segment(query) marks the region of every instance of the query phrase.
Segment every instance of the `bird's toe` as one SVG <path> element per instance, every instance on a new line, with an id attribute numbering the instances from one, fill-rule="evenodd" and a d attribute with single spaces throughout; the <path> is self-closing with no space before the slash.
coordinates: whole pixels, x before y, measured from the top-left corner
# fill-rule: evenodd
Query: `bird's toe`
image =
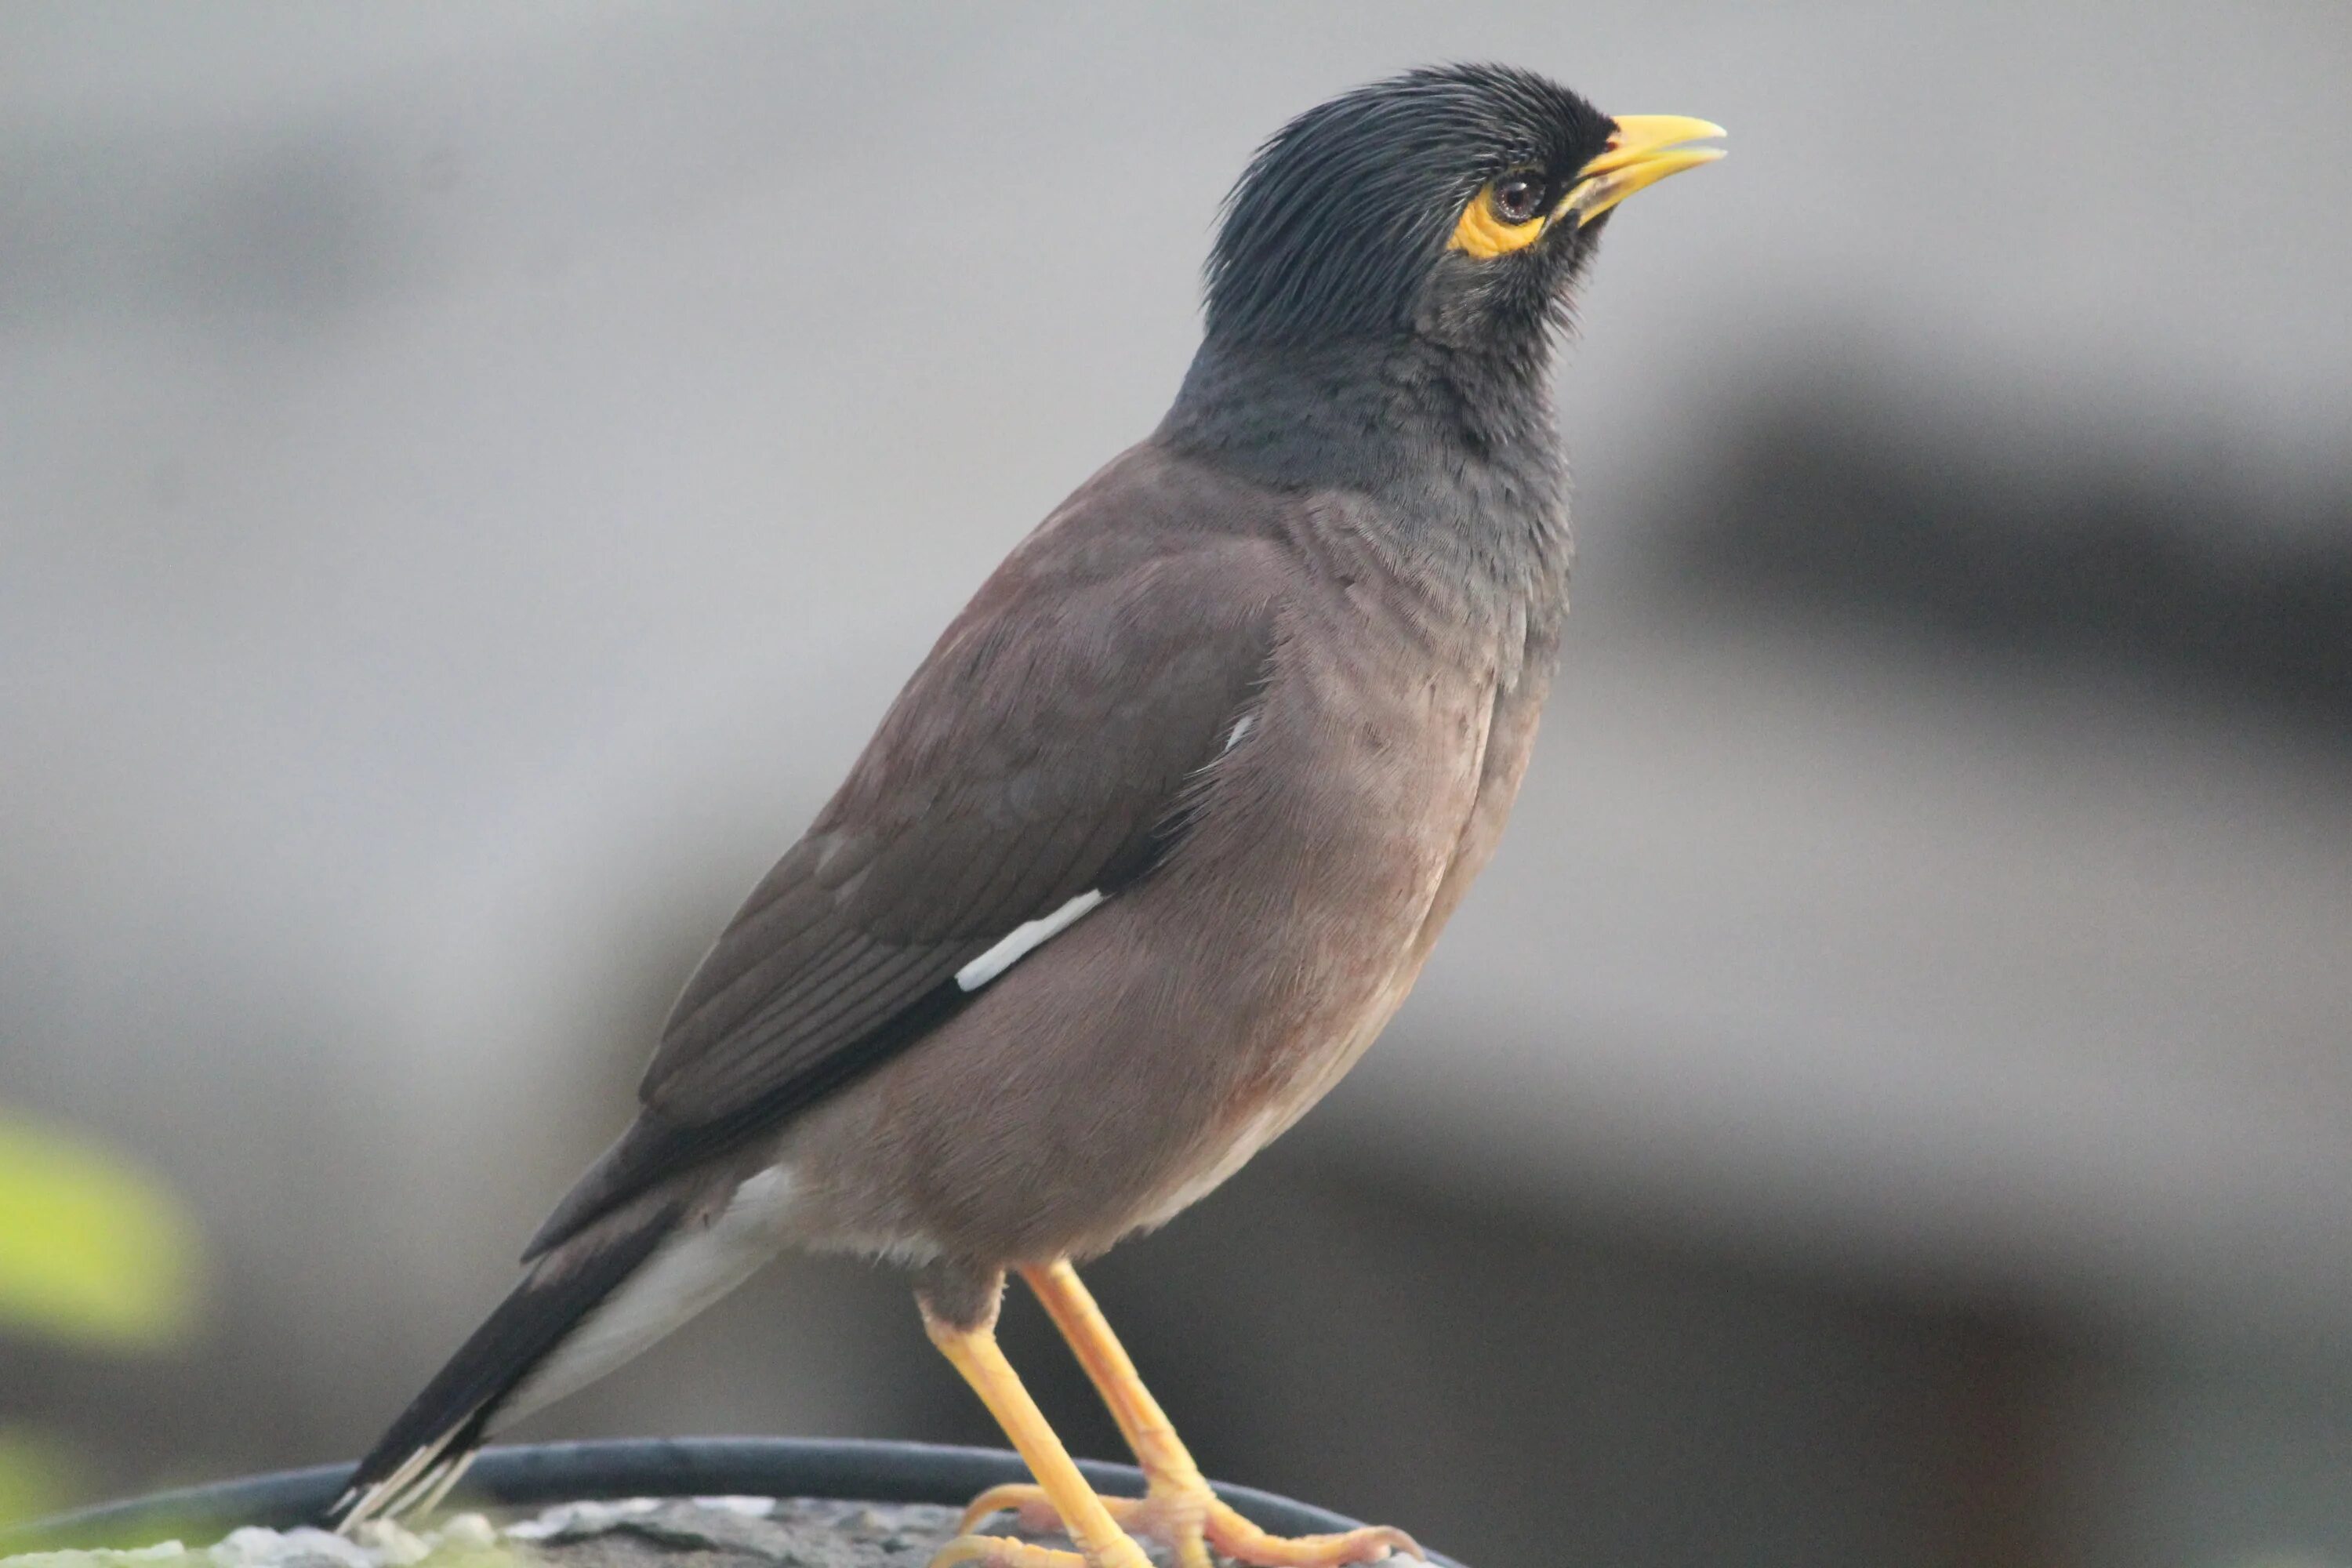
<path id="1" fill-rule="evenodd" d="M 1044 1547 L 1010 1537 L 961 1533 L 947 1542 L 930 1560 L 929 1568 L 953 1568 L 971 1563 L 982 1568 L 1091 1568 L 1082 1553 Z"/>
<path id="2" fill-rule="evenodd" d="M 1342 1532 L 1283 1538 L 1265 1531 L 1220 1500 L 1212 1502 L 1203 1523 L 1207 1541 L 1220 1554 L 1255 1568 L 1341 1568 L 1345 1565 L 1378 1562 L 1396 1553 L 1426 1562 L 1426 1553 L 1408 1533 L 1391 1526 L 1366 1526 Z"/>
<path id="3" fill-rule="evenodd" d="M 1029 1534 L 1044 1534 L 1062 1529 L 1060 1513 L 1042 1487 L 1032 1483 L 1009 1483 L 992 1487 L 975 1497 L 963 1512 L 958 1526 L 959 1535 L 972 1533 L 978 1525 L 998 1512 L 1013 1513 L 1018 1528 Z M 1132 1500 L 1105 1496 L 1102 1500 L 1122 1525 L 1118 1504 Z"/>

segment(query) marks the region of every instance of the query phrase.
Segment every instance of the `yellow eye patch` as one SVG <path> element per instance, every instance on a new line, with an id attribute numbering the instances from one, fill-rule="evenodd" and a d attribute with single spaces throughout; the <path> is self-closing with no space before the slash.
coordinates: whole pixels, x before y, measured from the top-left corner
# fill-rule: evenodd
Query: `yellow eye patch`
<path id="1" fill-rule="evenodd" d="M 1546 217 L 1542 213 L 1519 223 L 1505 219 L 1496 208 L 1496 186 L 1491 182 L 1473 197 L 1461 215 L 1448 247 L 1484 260 L 1523 248 L 1535 241 L 1545 228 Z"/>

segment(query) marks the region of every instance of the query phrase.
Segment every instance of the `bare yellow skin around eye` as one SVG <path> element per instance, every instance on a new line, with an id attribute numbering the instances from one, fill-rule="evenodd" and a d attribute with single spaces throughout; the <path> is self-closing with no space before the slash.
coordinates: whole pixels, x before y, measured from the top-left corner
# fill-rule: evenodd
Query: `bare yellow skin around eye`
<path id="1" fill-rule="evenodd" d="M 1468 203 L 1459 219 L 1449 247 L 1483 260 L 1517 250 L 1534 242 L 1545 228 L 1546 217 L 1541 214 L 1522 223 L 1510 223 L 1495 211 L 1493 184 L 1482 188 Z"/>

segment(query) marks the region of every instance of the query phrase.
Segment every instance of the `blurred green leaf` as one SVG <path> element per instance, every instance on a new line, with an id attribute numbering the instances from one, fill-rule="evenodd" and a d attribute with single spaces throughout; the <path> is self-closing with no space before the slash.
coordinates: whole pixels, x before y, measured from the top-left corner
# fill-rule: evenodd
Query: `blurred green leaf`
<path id="1" fill-rule="evenodd" d="M 28 1433 L 0 1428 L 0 1528 L 37 1518 L 66 1506 L 79 1492 L 71 1466 L 56 1446 Z"/>
<path id="2" fill-rule="evenodd" d="M 0 1114 L 0 1330 L 26 1330 L 104 1349 L 161 1346 L 184 1334 L 193 1324 L 197 1292 L 193 1228 L 182 1208 L 159 1184 L 89 1144 L 15 1117 Z"/>

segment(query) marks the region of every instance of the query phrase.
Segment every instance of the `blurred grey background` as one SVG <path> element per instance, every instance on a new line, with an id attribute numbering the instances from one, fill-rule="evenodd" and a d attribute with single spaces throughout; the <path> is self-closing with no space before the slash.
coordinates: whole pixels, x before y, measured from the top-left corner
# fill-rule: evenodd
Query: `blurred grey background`
<path id="1" fill-rule="evenodd" d="M 1553 72 L 1612 110 L 1700 113 L 1732 127 L 1731 161 L 1642 197 L 1612 229 L 1562 384 L 1583 548 L 1564 677 L 1511 838 L 1390 1037 L 1320 1111 L 1212 1201 L 1095 1270 L 1098 1290 L 1211 1471 L 1404 1525 L 1473 1563 L 2271 1564 L 2352 1563 L 2352 26 L 2340 6 L 2045 0 L 1932 7 L 1659 5 L 121 5 L 0 6 L 0 1099 L 127 1150 L 194 1205 L 213 1262 L 205 1333 L 185 1354 L 130 1363 L 0 1345 L 0 1408 L 66 1429 L 100 1491 L 353 1454 L 508 1284 L 518 1243 L 621 1121 L 655 1025 L 703 944 L 829 789 L 929 639 L 1002 552 L 1080 479 L 1156 422 L 1194 343 L 1197 270 L 1218 199 L 1260 136 L 1325 94 L 1417 62 L 1497 57 Z M 782 1267 L 625 1373 L 520 1435 L 733 1430 L 992 1439 L 889 1276 L 843 1261 Z M 1082 1450 L 1117 1447 L 1032 1308 L 1009 1342 Z"/>

